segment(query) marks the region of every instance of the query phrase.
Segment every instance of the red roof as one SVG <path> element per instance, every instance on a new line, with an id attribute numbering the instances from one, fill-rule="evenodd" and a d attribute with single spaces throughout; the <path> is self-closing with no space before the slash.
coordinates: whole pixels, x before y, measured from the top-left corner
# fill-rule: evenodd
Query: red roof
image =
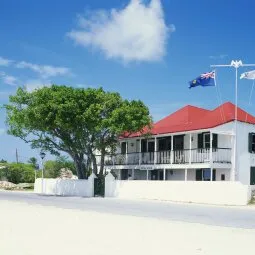
<path id="1" fill-rule="evenodd" d="M 235 105 L 230 102 L 226 102 L 213 110 L 208 110 L 188 105 L 182 108 L 159 121 L 153 124 L 151 132 L 154 135 L 159 134 L 174 133 L 179 132 L 196 130 L 212 128 L 235 120 Z M 249 114 L 238 107 L 237 110 L 237 117 L 238 121 L 253 124 L 255 124 L 255 117 Z M 140 133 L 136 133 L 130 136 L 133 137 L 140 136 Z"/>

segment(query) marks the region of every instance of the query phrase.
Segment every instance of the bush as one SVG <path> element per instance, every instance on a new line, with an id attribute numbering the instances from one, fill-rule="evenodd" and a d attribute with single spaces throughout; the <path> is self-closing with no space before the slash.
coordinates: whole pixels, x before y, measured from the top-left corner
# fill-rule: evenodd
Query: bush
<path id="1" fill-rule="evenodd" d="M 71 170 L 73 174 L 76 174 L 74 163 L 66 158 L 66 157 L 61 156 L 54 160 L 49 160 L 45 162 L 44 167 L 44 174 L 45 178 L 56 178 L 60 176 L 60 170 L 63 168 L 67 168 Z"/>
<path id="2" fill-rule="evenodd" d="M 35 174 L 34 170 L 35 171 L 34 167 L 30 164 L 16 163 L 12 163 L 8 164 L 5 164 L 5 168 L 1 168 L 0 171 L 0 179 L 7 179 L 8 181 L 16 184 L 21 183 L 33 183 L 34 181 Z"/>

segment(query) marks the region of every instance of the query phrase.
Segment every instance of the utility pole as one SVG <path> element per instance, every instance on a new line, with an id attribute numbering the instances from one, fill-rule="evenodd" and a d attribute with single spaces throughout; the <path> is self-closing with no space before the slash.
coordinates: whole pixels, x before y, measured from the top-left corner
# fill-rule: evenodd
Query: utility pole
<path id="1" fill-rule="evenodd" d="M 16 163 L 18 164 L 19 163 L 18 156 L 18 151 L 16 147 Z"/>

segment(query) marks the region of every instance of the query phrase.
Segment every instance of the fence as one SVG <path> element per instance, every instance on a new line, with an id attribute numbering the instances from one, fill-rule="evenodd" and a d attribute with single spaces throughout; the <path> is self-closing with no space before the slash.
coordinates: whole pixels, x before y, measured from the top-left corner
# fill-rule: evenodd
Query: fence
<path id="1" fill-rule="evenodd" d="M 64 179 L 66 180 L 60 179 L 51 179 L 43 178 L 45 179 L 40 178 L 36 179 L 34 187 L 34 192 L 40 194 L 49 195 L 70 196 L 92 197 L 94 196 L 94 179 L 96 178 L 94 174 L 93 174 L 86 180 L 76 180 Z"/>
<path id="2" fill-rule="evenodd" d="M 251 190 L 250 186 L 241 184 L 240 182 L 216 182 L 174 181 L 124 181 L 115 180 L 115 178 L 109 173 L 105 180 L 105 197 L 115 197 L 133 199 L 150 199 L 165 200 L 183 202 L 188 202 L 223 205 L 245 205 L 251 200 Z"/>

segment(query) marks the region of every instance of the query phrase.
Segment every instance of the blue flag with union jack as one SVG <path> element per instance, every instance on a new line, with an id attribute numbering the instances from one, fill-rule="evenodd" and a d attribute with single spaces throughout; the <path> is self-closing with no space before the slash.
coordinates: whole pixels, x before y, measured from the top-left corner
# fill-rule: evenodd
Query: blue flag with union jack
<path id="1" fill-rule="evenodd" d="M 189 82 L 189 88 L 191 88 L 199 86 L 205 87 L 208 86 L 215 86 L 215 71 L 211 71 L 213 72 L 209 72 L 201 74 L 200 76 L 195 79 L 193 79 L 193 80 Z"/>

